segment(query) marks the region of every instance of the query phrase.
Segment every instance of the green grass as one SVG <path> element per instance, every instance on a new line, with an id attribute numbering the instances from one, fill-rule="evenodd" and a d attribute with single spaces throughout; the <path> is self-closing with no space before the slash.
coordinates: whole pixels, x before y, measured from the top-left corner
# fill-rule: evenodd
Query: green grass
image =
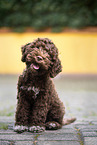
<path id="1" fill-rule="evenodd" d="M 11 107 L 0 110 L 0 116 L 9 116 L 9 117 L 14 115 L 15 111 L 14 107 L 13 106 L 9 106 Z"/>
<path id="2" fill-rule="evenodd" d="M 6 129 L 8 129 L 8 125 L 5 123 L 0 123 L 0 129 L 8 130 Z"/>
<path id="3" fill-rule="evenodd" d="M 14 112 L 13 111 L 11 112 L 12 111 L 8 112 L 5 110 L 1 111 L 0 112 L 0 116 L 10 116 L 8 117 L 13 116 L 14 116 Z"/>

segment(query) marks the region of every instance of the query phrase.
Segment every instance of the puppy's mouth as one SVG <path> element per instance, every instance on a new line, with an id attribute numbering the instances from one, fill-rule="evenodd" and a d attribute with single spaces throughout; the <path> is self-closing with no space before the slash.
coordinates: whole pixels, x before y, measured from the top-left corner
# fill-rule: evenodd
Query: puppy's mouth
<path id="1" fill-rule="evenodd" d="M 39 70 L 39 65 L 35 64 L 31 64 L 31 68 L 36 69 L 34 70 Z"/>

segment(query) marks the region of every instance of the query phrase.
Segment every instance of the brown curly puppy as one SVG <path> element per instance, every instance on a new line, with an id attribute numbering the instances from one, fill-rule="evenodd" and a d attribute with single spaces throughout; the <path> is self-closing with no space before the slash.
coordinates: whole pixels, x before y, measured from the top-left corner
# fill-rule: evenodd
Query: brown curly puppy
<path id="1" fill-rule="evenodd" d="M 29 43 L 27 44 L 22 47 L 22 61 L 26 63 L 26 68 L 23 73 L 23 74 L 19 76 L 18 87 L 18 97 L 17 95 L 18 101 L 17 106 L 16 117 L 16 121 L 14 129 L 14 131 L 21 132 L 25 131 L 36 132 L 40 132 L 45 130 L 46 129 L 58 129 L 62 127 L 63 123 L 63 117 L 65 113 L 64 105 L 63 104 L 58 97 L 57 93 L 54 87 L 54 85 L 51 79 L 55 77 L 62 69 L 61 63 L 58 57 L 58 50 L 52 41 L 47 38 L 39 38 L 34 41 L 35 42 Z M 73 118 L 65 121 L 64 120 L 64 124 L 68 124 L 74 121 L 75 119 Z"/>

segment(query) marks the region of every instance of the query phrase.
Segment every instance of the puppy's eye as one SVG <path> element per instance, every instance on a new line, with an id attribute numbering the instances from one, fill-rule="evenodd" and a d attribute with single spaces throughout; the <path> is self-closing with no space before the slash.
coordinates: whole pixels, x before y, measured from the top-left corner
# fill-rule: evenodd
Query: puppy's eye
<path id="1" fill-rule="evenodd" d="M 40 61 L 44 59 L 40 56 L 37 56 L 37 60 Z"/>

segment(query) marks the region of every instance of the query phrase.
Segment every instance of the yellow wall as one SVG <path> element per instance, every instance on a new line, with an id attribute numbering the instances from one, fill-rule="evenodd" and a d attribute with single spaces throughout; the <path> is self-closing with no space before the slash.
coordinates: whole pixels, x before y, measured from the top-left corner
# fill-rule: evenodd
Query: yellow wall
<path id="1" fill-rule="evenodd" d="M 0 73 L 15 73 L 21 73 L 23 69 L 25 66 L 21 61 L 21 46 L 29 42 L 31 42 L 38 37 L 47 37 L 53 41 L 59 49 L 60 57 L 63 67 L 63 72 L 66 73 L 80 73 L 93 74 L 97 74 L 97 34 L 89 33 L 57 33 L 59 34 L 51 33 L 20 33 L 22 34 L 16 33 L 1 33 L 0 36 Z"/>

